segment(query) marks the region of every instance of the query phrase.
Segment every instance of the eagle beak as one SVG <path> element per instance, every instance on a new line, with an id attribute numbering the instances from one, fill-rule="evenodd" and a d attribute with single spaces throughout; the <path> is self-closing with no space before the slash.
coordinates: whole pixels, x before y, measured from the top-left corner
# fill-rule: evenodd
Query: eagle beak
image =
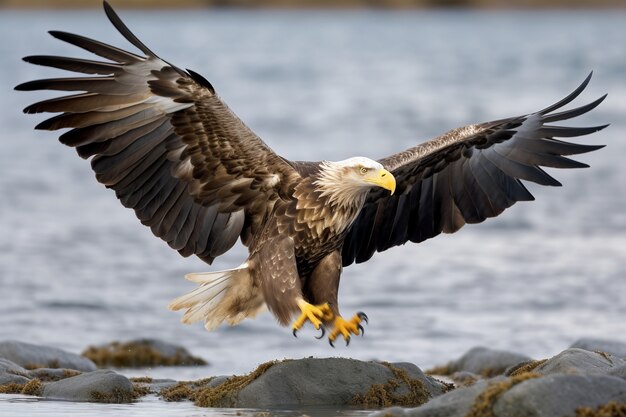
<path id="1" fill-rule="evenodd" d="M 390 191 L 392 196 L 394 194 L 396 187 L 396 181 L 394 176 L 387 170 L 383 168 L 378 171 L 377 177 L 373 183 L 381 187 Z"/>

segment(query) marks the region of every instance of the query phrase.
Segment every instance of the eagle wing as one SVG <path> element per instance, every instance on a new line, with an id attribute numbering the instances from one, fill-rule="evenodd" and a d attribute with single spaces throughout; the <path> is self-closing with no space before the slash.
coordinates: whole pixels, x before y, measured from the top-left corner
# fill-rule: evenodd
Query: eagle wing
<path id="1" fill-rule="evenodd" d="M 442 233 L 454 233 L 467 223 L 479 223 L 488 218 L 497 216 L 516 202 L 535 199 L 520 180 L 526 180 L 544 185 L 557 186 L 562 185 L 539 167 L 579 168 L 588 166 L 563 156 L 589 152 L 604 147 L 576 144 L 555 139 L 581 136 L 595 132 L 609 126 L 579 127 L 565 127 L 552 125 L 548 123 L 570 119 L 590 111 L 602 102 L 606 95 L 586 105 L 570 110 L 555 112 L 576 98 L 585 89 L 591 77 L 591 73 L 578 88 L 558 103 L 532 114 L 458 128 L 429 141 L 378 161 L 396 177 L 397 184 L 396 193 L 392 196 L 383 190 L 376 189 L 371 191 L 361 212 L 353 224 L 344 242 L 342 253 L 343 266 L 367 261 L 373 254 L 410 241 L 421 242 Z"/>
<path id="2" fill-rule="evenodd" d="M 38 80 L 18 85 L 16 90 L 41 90 L 76 91 L 80 93 L 39 102 L 25 108 L 26 113 L 55 112 L 62 113 L 43 122 L 35 128 L 51 130 L 73 128 L 60 136 L 60 142 L 75 148 L 81 157 L 90 158 L 97 180 L 113 190 L 124 206 L 132 208 L 142 223 L 184 256 L 196 255 L 208 263 L 231 248 L 240 236 L 245 245 L 249 243 L 275 201 L 287 195 L 290 184 L 299 177 L 288 161 L 277 155 L 258 137 L 219 99 L 210 83 L 201 76 L 190 70 L 184 71 L 158 57 L 131 33 L 105 1 L 104 6 L 108 18 L 122 35 L 146 56 L 139 55 L 78 35 L 56 31 L 49 32 L 54 37 L 89 51 L 108 61 L 99 61 L 53 56 L 31 56 L 23 59 L 27 62 L 82 73 L 90 76 Z"/>

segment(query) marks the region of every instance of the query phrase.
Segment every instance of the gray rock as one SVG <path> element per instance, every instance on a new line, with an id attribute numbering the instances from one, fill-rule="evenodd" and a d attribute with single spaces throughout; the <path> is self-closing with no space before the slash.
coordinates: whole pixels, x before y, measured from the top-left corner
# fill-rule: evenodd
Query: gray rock
<path id="1" fill-rule="evenodd" d="M 399 381 L 399 387 L 392 393 L 403 396 L 410 392 L 406 383 L 396 377 L 390 368 L 382 363 L 361 361 L 342 358 L 309 358 L 304 359 L 280 362 L 272 366 L 256 379 L 242 389 L 235 397 L 225 398 L 222 406 L 233 406 L 247 408 L 260 408 L 293 405 L 347 405 L 358 395 L 365 395 L 374 384 L 386 384 L 391 380 Z M 409 378 L 422 381 L 425 399 L 441 394 L 445 389 L 442 383 L 425 375 L 415 365 L 403 363 L 391 365 L 404 370 Z"/>
<path id="2" fill-rule="evenodd" d="M 30 379 L 24 376 L 7 373 L 4 373 L 0 372 L 0 385 L 10 384 L 13 383 L 24 384 L 30 381 Z"/>
<path id="3" fill-rule="evenodd" d="M 375 417 L 385 417 L 390 416 L 399 417 L 403 416 L 420 417 L 464 417 L 468 412 L 474 403 L 477 397 L 487 386 L 487 380 L 482 380 L 469 387 L 459 388 L 431 400 L 427 403 L 417 408 L 412 408 L 404 409 L 396 407 L 379 411 L 369 415 Z M 505 380 L 501 376 L 490 380 L 493 381 Z"/>
<path id="4" fill-rule="evenodd" d="M 558 417 L 564 417 L 575 416 L 577 407 L 590 407 L 594 409 L 611 401 L 615 401 L 619 403 L 626 402 L 626 381 L 619 378 L 602 375 L 579 375 L 555 374 L 540 378 L 528 380 L 513 387 L 496 400 L 493 409 L 495 417 L 514 417 L 518 416 L 531 417 L 541 417 L 545 416 Z"/>
<path id="5" fill-rule="evenodd" d="M 95 364 L 90 360 L 78 355 L 56 348 L 9 340 L 0 342 L 0 358 L 5 358 L 23 367 L 36 367 L 65 368 L 88 372 L 96 369 Z"/>
<path id="6" fill-rule="evenodd" d="M 610 375 L 615 376 L 626 379 L 626 362 L 623 363 L 625 364 L 612 368 L 608 373 Z"/>
<path id="7" fill-rule="evenodd" d="M 619 403 L 626 402 L 626 381 L 617 377 L 601 375 L 554 374 L 522 381 L 503 391 L 491 404 L 483 403 L 483 408 L 478 408 L 476 415 L 489 415 L 495 417 L 570 417 L 576 415 L 577 407 L 590 407 L 594 409 L 613 400 Z M 459 388 L 440 396 L 417 408 L 409 409 L 386 409 L 370 415 L 373 417 L 393 416 L 400 417 L 465 417 L 476 404 L 479 395 L 491 384 L 506 382 L 508 378 L 498 377 L 490 380 L 481 380 L 471 387 Z"/>
<path id="8" fill-rule="evenodd" d="M 598 352 L 596 351 L 605 352 L 611 354 L 620 358 L 626 358 L 626 342 L 619 341 L 613 340 L 589 338 L 581 338 L 572 345 L 571 348 L 576 348 L 588 350 Z"/>
<path id="9" fill-rule="evenodd" d="M 493 376 L 501 374 L 508 368 L 517 364 L 531 360 L 528 356 L 506 351 L 490 349 L 485 347 L 474 347 L 467 352 L 457 360 L 449 362 L 446 366 L 450 374 L 461 371 L 469 372 L 484 376 Z"/>
<path id="10" fill-rule="evenodd" d="M 128 403 L 132 401 L 133 397 L 133 385 L 126 377 L 109 370 L 99 370 L 82 374 L 77 376 L 46 384 L 43 391 L 43 398 L 66 400 L 80 402 Z"/>
<path id="11" fill-rule="evenodd" d="M 213 378 L 207 385 L 207 386 L 212 388 L 216 387 L 220 385 L 226 381 L 231 377 L 225 375 L 221 375 Z"/>
<path id="12" fill-rule="evenodd" d="M 30 380 L 30 375 L 29 371 L 11 361 L 7 359 L 0 358 L 0 385 L 8 384 L 13 383 L 17 383 L 21 384 L 26 383 Z"/>
<path id="13" fill-rule="evenodd" d="M 24 376 L 28 377 L 30 372 L 21 366 L 11 361 L 11 360 L 0 357 L 0 373 L 7 373 Z"/>
<path id="14" fill-rule="evenodd" d="M 150 394 L 160 394 L 164 389 L 171 388 L 179 382 L 172 379 L 166 378 L 164 379 L 154 379 L 150 382 L 137 382 L 141 386 L 147 386 Z"/>
<path id="15" fill-rule="evenodd" d="M 451 375 L 449 377 L 454 383 L 456 387 L 460 387 L 473 385 L 474 383 L 482 378 L 481 376 L 467 371 L 458 371 L 460 372 L 455 372 Z"/>
<path id="16" fill-rule="evenodd" d="M 597 353 L 581 349 L 569 348 L 548 360 L 534 369 L 534 372 L 540 373 L 546 375 L 562 373 L 573 374 L 606 374 L 623 362 L 622 360 L 611 355 Z"/>

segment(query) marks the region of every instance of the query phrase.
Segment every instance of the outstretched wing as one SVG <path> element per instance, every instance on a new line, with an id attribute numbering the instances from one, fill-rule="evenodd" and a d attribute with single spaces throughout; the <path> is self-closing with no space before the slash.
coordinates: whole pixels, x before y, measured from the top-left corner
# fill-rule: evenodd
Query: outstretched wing
<path id="1" fill-rule="evenodd" d="M 589 104 L 570 110 L 554 112 L 576 98 L 585 89 L 591 77 L 591 73 L 576 90 L 559 102 L 543 110 L 528 115 L 458 128 L 429 141 L 379 161 L 397 178 L 396 194 L 392 196 L 382 190 L 371 191 L 363 209 L 351 228 L 345 240 L 342 253 L 344 266 L 368 260 L 373 254 L 410 241 L 420 242 L 442 233 L 454 233 L 467 223 L 479 223 L 490 217 L 494 217 L 518 201 L 525 201 L 534 199 L 520 180 L 532 181 L 543 185 L 560 186 L 558 182 L 539 167 L 580 168 L 588 165 L 563 157 L 592 151 L 604 147 L 575 144 L 555 139 L 580 136 L 595 132 L 607 126 L 581 127 L 565 127 L 549 125 L 549 123 L 570 119 L 590 111 L 603 101 L 606 95 Z"/>
<path id="2" fill-rule="evenodd" d="M 247 245 L 274 202 L 286 194 L 290 185 L 298 176 L 289 163 L 276 154 L 239 120 L 218 97 L 210 83 L 195 72 L 182 70 L 161 59 L 136 38 L 105 1 L 104 8 L 109 19 L 121 34 L 146 56 L 138 55 L 82 36 L 56 31 L 49 32 L 54 37 L 87 50 L 107 60 L 99 61 L 53 56 L 30 56 L 23 59 L 27 62 L 82 73 L 90 76 L 38 80 L 18 85 L 16 90 L 42 90 L 77 91 L 81 93 L 38 102 L 26 108 L 25 113 L 56 112 L 62 113 L 43 122 L 35 128 L 51 130 L 73 128 L 59 137 L 61 142 L 75 148 L 82 158 L 93 157 L 91 164 L 99 182 L 114 190 L 123 205 L 133 209 L 142 223 L 184 256 L 195 254 L 208 263 L 231 248 L 240 236 Z"/>

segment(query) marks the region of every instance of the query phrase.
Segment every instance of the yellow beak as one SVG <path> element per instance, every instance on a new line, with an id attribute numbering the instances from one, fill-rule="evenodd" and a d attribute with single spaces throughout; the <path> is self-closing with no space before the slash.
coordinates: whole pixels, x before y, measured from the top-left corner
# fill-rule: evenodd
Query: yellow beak
<path id="1" fill-rule="evenodd" d="M 394 194 L 396 187 L 396 181 L 394 176 L 387 170 L 383 168 L 378 171 L 377 173 L 373 173 L 372 178 L 371 176 L 367 181 L 390 191 L 392 196 Z"/>

